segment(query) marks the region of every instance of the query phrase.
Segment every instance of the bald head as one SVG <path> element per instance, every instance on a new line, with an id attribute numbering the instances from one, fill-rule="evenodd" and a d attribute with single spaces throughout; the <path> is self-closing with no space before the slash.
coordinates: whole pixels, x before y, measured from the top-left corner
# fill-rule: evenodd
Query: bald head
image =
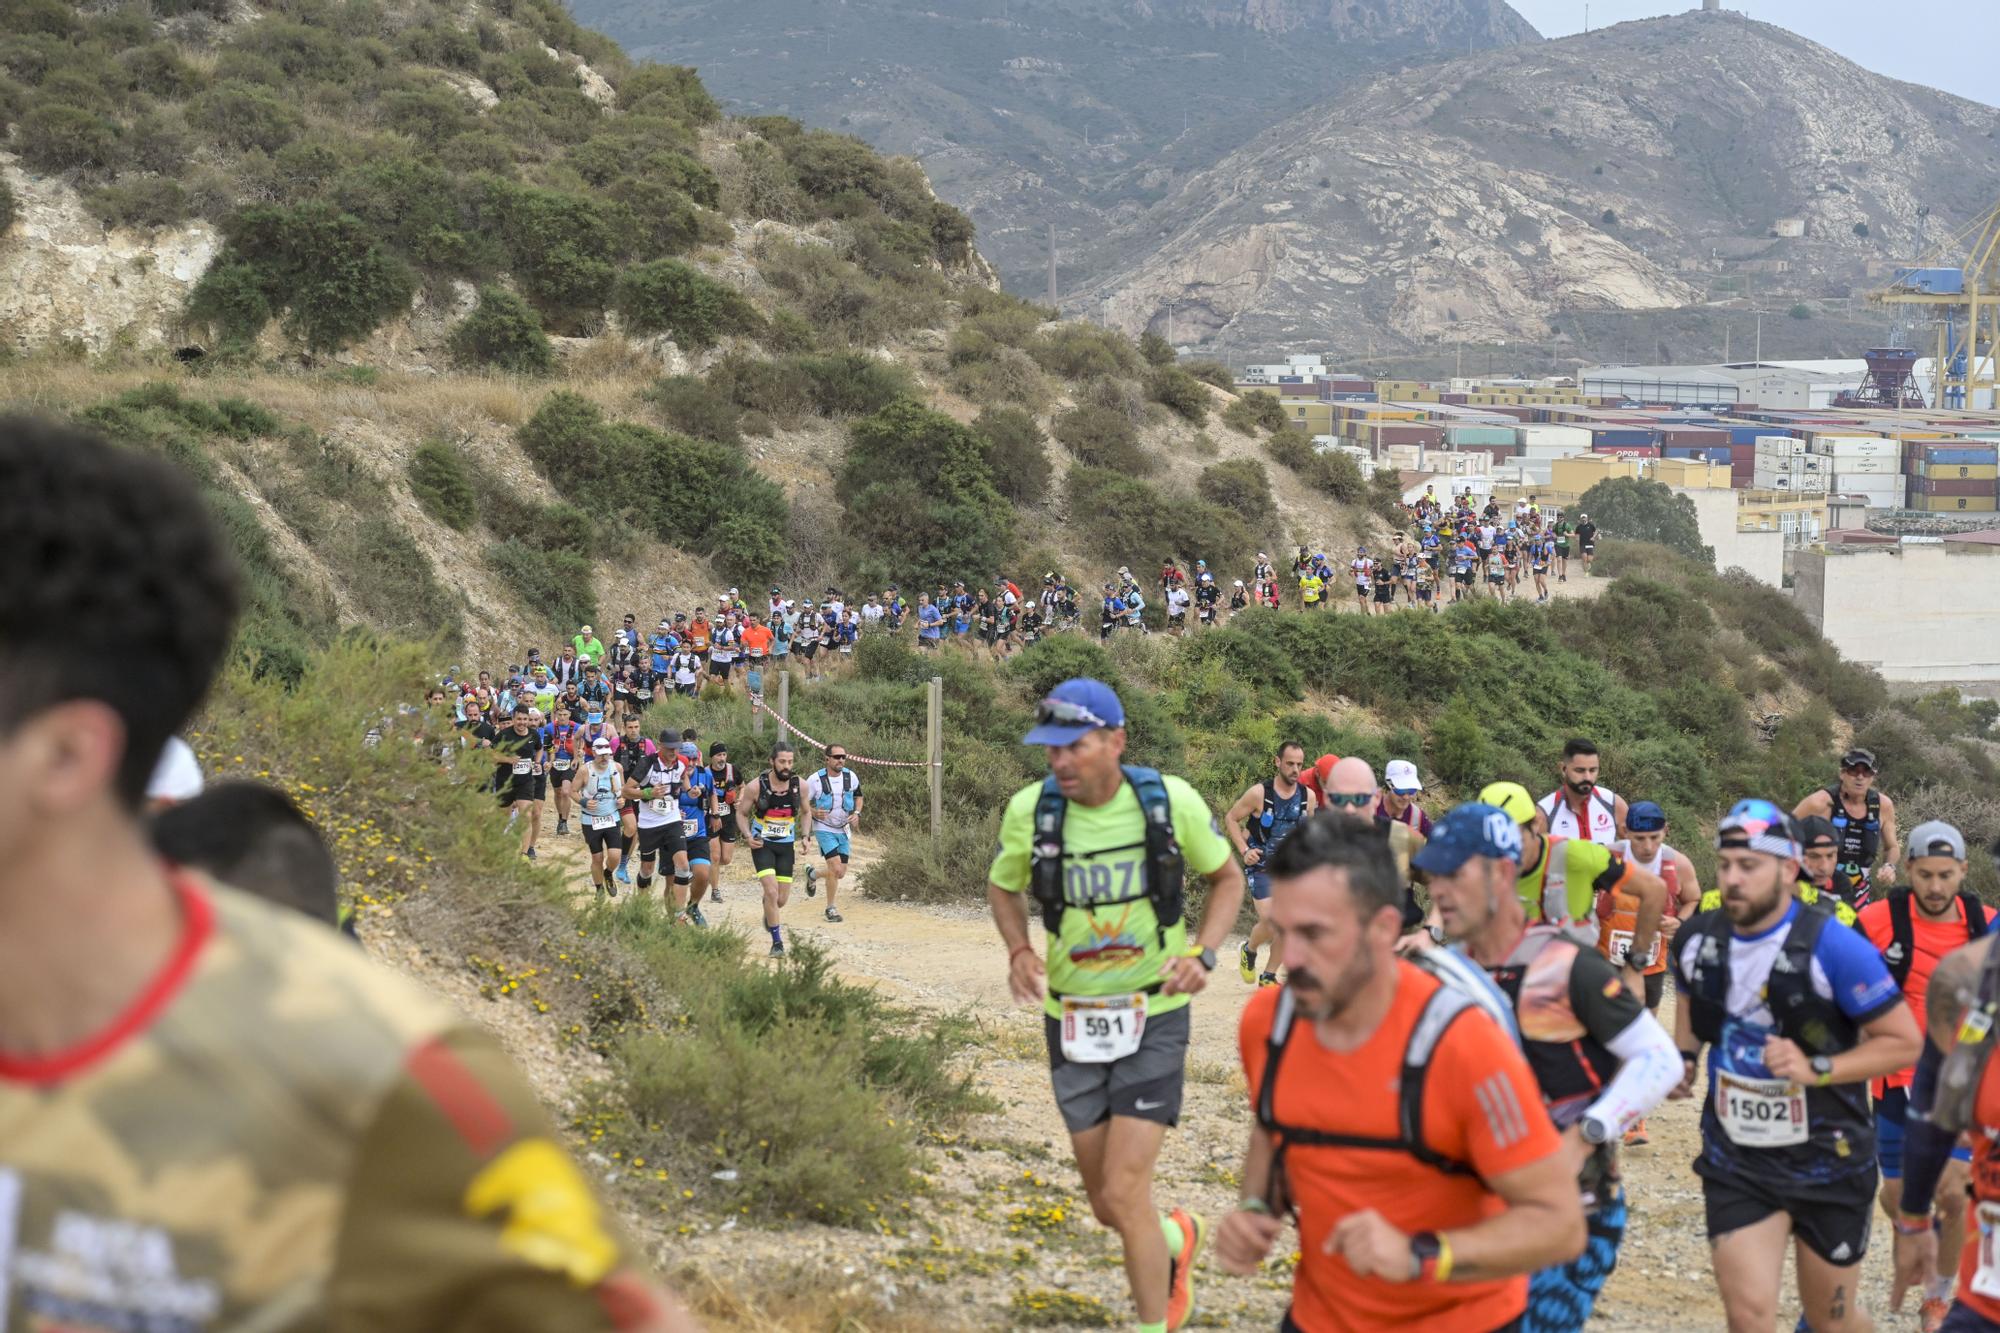
<path id="1" fill-rule="evenodd" d="M 1341 759 L 1334 764 L 1325 781 L 1325 789 L 1329 794 L 1374 796 L 1378 790 L 1375 775 L 1368 762 L 1357 757 L 1350 756 Z"/>

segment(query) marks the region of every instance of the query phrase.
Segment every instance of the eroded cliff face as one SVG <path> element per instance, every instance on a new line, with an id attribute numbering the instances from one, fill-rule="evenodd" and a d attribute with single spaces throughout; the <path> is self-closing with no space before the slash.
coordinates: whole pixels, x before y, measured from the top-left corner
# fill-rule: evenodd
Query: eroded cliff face
<path id="1" fill-rule="evenodd" d="M 59 179 L 26 174 L 12 155 L 0 151 L 0 167 L 16 199 L 16 220 L 0 238 L 0 342 L 17 350 L 68 342 L 98 354 L 120 343 L 138 347 L 156 346 L 173 338 L 188 293 L 221 247 L 221 237 L 206 222 L 153 230 L 110 229 L 87 212 L 75 190 Z"/>
<path id="2" fill-rule="evenodd" d="M 1697 13 L 1449 62 L 1370 83 L 1268 130 L 1209 170 L 1184 179 L 1167 198 L 1091 249 L 1103 276 L 1074 295 L 1073 308 L 1135 331 L 1151 327 L 1185 344 L 1220 337 L 1243 347 L 1368 333 L 1390 345 L 1542 337 L 1560 312 L 1669 309 L 1702 300 L 1734 273 L 1759 267 L 1819 293 L 1861 282 L 1869 260 L 1916 256 L 2000 193 L 2000 111 L 1880 77 L 1781 29 L 1727 15 Z M 1778 218 L 1801 219 L 1804 237 L 1774 237 Z"/>

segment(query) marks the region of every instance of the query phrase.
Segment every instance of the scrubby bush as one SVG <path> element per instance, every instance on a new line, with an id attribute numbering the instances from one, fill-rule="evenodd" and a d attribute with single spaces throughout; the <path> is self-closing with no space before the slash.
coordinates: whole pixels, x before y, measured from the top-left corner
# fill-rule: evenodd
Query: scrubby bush
<path id="1" fill-rule="evenodd" d="M 856 568 L 865 584 L 882 585 L 896 578 L 924 583 L 964 576 L 965 570 L 998 569 L 1007 556 L 1012 534 L 1012 511 L 995 488 L 985 460 L 985 443 L 972 429 L 904 397 L 850 426 L 848 448 L 836 483 L 844 507 L 844 530 L 857 551 Z"/>
<path id="2" fill-rule="evenodd" d="M 491 234 L 506 248 L 513 277 L 544 316 L 573 327 L 601 312 L 609 298 L 615 276 L 615 262 L 627 252 L 632 220 L 622 207 L 592 197 L 487 178 L 472 200 L 472 225 Z"/>
<path id="3" fill-rule="evenodd" d="M 1141 334 L 1137 344 L 1137 349 L 1143 359 L 1154 368 L 1173 365 L 1177 359 L 1177 353 L 1167 339 L 1149 328 Z"/>
<path id="4" fill-rule="evenodd" d="M 371 333 L 385 318 L 407 309 L 417 284 L 406 263 L 381 247 L 359 220 L 316 202 L 290 208 L 264 206 L 241 211 L 226 229 L 227 249 L 190 294 L 190 316 L 218 326 L 230 337 L 253 336 L 262 323 L 251 329 L 260 297 L 267 311 L 285 310 L 288 330 L 315 351 L 334 351 Z"/>
<path id="5" fill-rule="evenodd" d="M 1222 414 L 1223 423 L 1241 434 L 1254 434 L 1259 431 L 1272 432 L 1285 429 L 1288 423 L 1282 405 L 1275 395 L 1261 391 L 1249 391 L 1244 393 L 1227 407 Z"/>
<path id="6" fill-rule="evenodd" d="M 1145 363 L 1128 338 L 1116 331 L 1080 323 L 1065 323 L 1038 336 L 1030 350 L 1044 369 L 1067 379 L 1080 380 L 1101 376 L 1136 377 L 1146 371 Z"/>
<path id="7" fill-rule="evenodd" d="M 666 115 L 692 125 L 710 124 L 720 118 L 720 107 L 703 85 L 693 67 L 646 63 L 635 66 L 618 84 L 620 106 L 629 115 L 647 114 Z"/>
<path id="8" fill-rule="evenodd" d="M 270 89 L 235 80 L 222 82 L 190 101 L 187 114 L 191 124 L 202 129 L 217 142 L 240 151 L 254 149 L 272 153 L 296 136 L 304 123 L 300 115 L 282 96 Z"/>
<path id="9" fill-rule="evenodd" d="M 1136 430 L 1127 416 L 1110 408 L 1094 405 L 1082 405 L 1062 414 L 1053 423 L 1053 434 L 1081 463 L 1134 476 L 1147 475 L 1156 469 L 1154 461 L 1140 446 Z"/>
<path id="10" fill-rule="evenodd" d="M 182 186 L 176 181 L 159 177 L 138 177 L 93 191 L 88 200 L 91 211 L 110 226 L 153 228 L 177 223 L 187 216 L 187 196 Z"/>
<path id="11" fill-rule="evenodd" d="M 60 103 L 46 102 L 31 107 L 15 126 L 13 144 L 23 161 L 37 171 L 54 173 L 72 170 L 103 170 L 116 163 L 119 135 L 116 124 L 93 111 Z"/>
<path id="12" fill-rule="evenodd" d="M 467 530 L 478 519 L 477 506 L 470 468 L 458 450 L 443 441 L 432 440 L 422 443 L 413 454 L 408 467 L 408 480 L 413 496 L 431 517 L 457 531 Z"/>
<path id="13" fill-rule="evenodd" d="M 908 372 L 894 363 L 861 351 L 789 358 L 778 363 L 781 369 L 793 370 L 803 378 L 815 411 L 830 417 L 866 415 L 881 411 L 898 397 L 915 393 L 916 387 Z"/>
<path id="14" fill-rule="evenodd" d="M 1156 367 L 1147 379 L 1148 393 L 1153 400 L 1163 404 L 1187 421 L 1198 425 L 1206 421 L 1210 402 L 1209 387 L 1174 365 Z"/>
<path id="15" fill-rule="evenodd" d="M 539 614 L 546 627 L 560 634 L 568 632 L 572 626 L 594 622 L 597 614 L 591 562 L 573 551 L 549 551 L 512 539 L 489 545 L 485 554 L 486 563 L 525 604 Z"/>
<path id="16" fill-rule="evenodd" d="M 4 234 L 12 225 L 16 216 L 16 200 L 11 188 L 4 178 L 0 178 L 0 234 Z"/>
<path id="17" fill-rule="evenodd" d="M 477 308 L 452 330 L 448 341 L 453 360 L 464 366 L 486 366 L 522 374 L 546 374 L 554 367 L 554 353 L 533 307 L 505 287 L 490 285 L 479 288 Z"/>
<path id="18" fill-rule="evenodd" d="M 723 334 L 755 331 L 757 319 L 754 309 L 737 293 L 686 264 L 672 259 L 660 259 L 629 269 L 619 276 L 613 300 L 627 328 L 641 334 L 667 332 L 680 345 L 697 348 L 712 346 Z"/>
<path id="19" fill-rule="evenodd" d="M 1714 564 L 1714 549 L 1702 543 L 1698 519 L 1691 499 L 1654 480 L 1626 477 L 1594 483 L 1578 502 L 1578 512 L 1588 512 L 1604 534 L 1625 540 L 1656 543 L 1707 566 Z"/>
<path id="20" fill-rule="evenodd" d="M 1032 413 L 1013 407 L 988 407 L 972 422 L 972 429 L 985 446 L 984 460 L 1000 495 L 1017 504 L 1039 504 L 1048 492 L 1050 468 L 1043 432 Z"/>
<path id="21" fill-rule="evenodd" d="M 1359 465 L 1352 456 L 1338 449 L 1319 451 L 1304 430 L 1289 426 L 1275 432 L 1267 439 L 1265 448 L 1275 462 L 1292 470 L 1301 482 L 1315 490 L 1345 503 L 1362 503 L 1368 494 L 1368 479 L 1362 475 Z"/>
<path id="22" fill-rule="evenodd" d="M 1241 459 L 1210 465 L 1201 472 L 1199 490 L 1202 496 L 1240 515 L 1252 524 L 1261 524 L 1276 512 L 1267 471 L 1262 464 L 1252 459 Z"/>
<path id="23" fill-rule="evenodd" d="M 1171 497 L 1147 481 L 1124 473 L 1080 464 L 1072 467 L 1068 475 L 1070 513 L 1091 516 L 1082 534 L 1088 550 L 1100 558 L 1125 562 L 1136 568 L 1156 566 L 1169 558 L 1191 560 L 1255 549 L 1255 537 L 1243 519 L 1221 506 L 1202 500 Z"/>
<path id="24" fill-rule="evenodd" d="M 1220 362 L 1212 360 L 1193 360 L 1179 363 L 1181 369 L 1196 379 L 1229 393 L 1235 393 L 1235 377 L 1227 366 Z"/>
<path id="25" fill-rule="evenodd" d="M 661 379 L 646 392 L 645 397 L 654 405 L 666 427 L 694 437 L 732 445 L 740 443 L 739 410 L 728 394 L 726 388 L 700 376 L 680 375 Z"/>

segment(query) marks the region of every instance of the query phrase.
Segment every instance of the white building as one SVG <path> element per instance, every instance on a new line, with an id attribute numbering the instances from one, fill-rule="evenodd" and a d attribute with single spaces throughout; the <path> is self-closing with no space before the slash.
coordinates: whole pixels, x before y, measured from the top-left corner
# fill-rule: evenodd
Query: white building
<path id="1" fill-rule="evenodd" d="M 1274 384 L 1289 380 L 1308 382 L 1328 374 L 1328 370 L 1320 356 L 1313 354 L 1296 354 L 1288 356 L 1285 362 L 1254 365 L 1246 365 L 1235 381 L 1242 384 Z"/>
<path id="2" fill-rule="evenodd" d="M 2000 683 L 2000 530 L 1950 537 L 1906 537 L 1894 545 L 1835 545 L 1795 553 L 1793 596 L 1814 626 L 1847 657 L 1874 667 L 1891 682 Z"/>
<path id="3" fill-rule="evenodd" d="M 1767 408 L 1810 409 L 1830 406 L 1837 393 L 1858 388 L 1867 371 L 1866 363 L 1857 359 L 1822 361 L 1765 361 L 1693 366 L 1598 366 L 1583 371 L 1577 378 L 1585 395 L 1680 405 L 1728 406 L 1741 403 Z"/>
<path id="4" fill-rule="evenodd" d="M 1781 587 L 1786 543 L 1785 534 L 1775 528 L 1767 530 L 1746 530 L 1740 525 L 1740 493 L 1731 489 L 1670 486 L 1674 494 L 1688 498 L 1695 510 L 1702 543 L 1714 549 L 1716 570 L 1721 571 L 1738 568 L 1771 587 Z"/>

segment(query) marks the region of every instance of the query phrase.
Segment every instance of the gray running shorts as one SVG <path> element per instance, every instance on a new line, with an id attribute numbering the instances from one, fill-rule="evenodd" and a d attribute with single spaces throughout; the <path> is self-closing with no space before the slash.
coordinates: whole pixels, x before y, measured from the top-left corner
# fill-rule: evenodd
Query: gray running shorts
<path id="1" fill-rule="evenodd" d="M 1067 1128 L 1072 1134 L 1093 1128 L 1116 1114 L 1176 1126 L 1182 1102 L 1187 1051 L 1189 1042 L 1191 1006 L 1185 1005 L 1164 1015 L 1148 1017 L 1138 1050 L 1123 1059 L 1107 1063 L 1072 1063 L 1062 1055 L 1060 1020 L 1045 1016 L 1045 1037 L 1050 1061 L 1052 1086 Z"/>

